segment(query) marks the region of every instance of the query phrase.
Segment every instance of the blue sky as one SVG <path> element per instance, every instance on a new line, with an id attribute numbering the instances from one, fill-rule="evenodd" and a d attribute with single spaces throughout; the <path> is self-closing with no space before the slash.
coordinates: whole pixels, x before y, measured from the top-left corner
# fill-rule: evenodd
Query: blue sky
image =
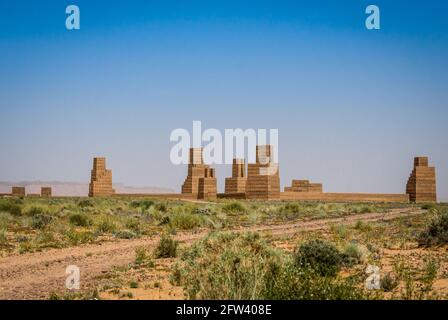
<path id="1" fill-rule="evenodd" d="M 322 182 L 326 191 L 384 192 L 403 193 L 414 155 L 428 155 L 437 172 L 439 198 L 448 200 L 448 150 L 447 146 L 448 86 L 448 4 L 444 1 L 152 1 L 0 1 L 0 180 L 33 180 L 88 181 L 92 156 L 107 156 L 115 181 L 137 186 L 161 186 L 179 189 L 186 173 L 186 167 L 172 165 L 169 160 L 171 130 L 178 128 L 191 129 L 192 120 L 201 120 L 204 128 L 279 128 L 281 185 L 288 185 L 293 177 Z M 81 12 L 81 31 L 65 30 L 65 7 L 69 4 L 79 5 Z M 381 12 L 381 30 L 370 31 L 365 28 L 365 7 L 370 4 L 379 5 Z M 220 188 L 230 172 L 229 166 L 217 166 Z"/>

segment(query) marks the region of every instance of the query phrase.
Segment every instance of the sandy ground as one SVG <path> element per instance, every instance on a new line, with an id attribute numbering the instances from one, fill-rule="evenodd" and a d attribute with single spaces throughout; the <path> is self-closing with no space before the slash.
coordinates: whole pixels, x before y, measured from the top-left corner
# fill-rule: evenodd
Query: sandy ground
<path id="1" fill-rule="evenodd" d="M 79 266 L 81 273 L 81 289 L 89 289 L 97 278 L 114 267 L 126 265 L 133 262 L 135 258 L 135 249 L 144 246 L 150 250 L 158 244 L 159 237 L 145 238 L 130 240 L 118 240 L 111 242 L 59 249 L 50 249 L 40 252 L 13 255 L 6 257 L 0 258 L 0 299 L 47 299 L 52 292 L 62 293 L 66 292 L 65 283 L 67 276 L 65 272 L 67 266 L 72 265 Z M 328 228 L 333 224 L 352 224 L 358 221 L 370 221 L 389 220 L 412 215 L 424 214 L 424 210 L 413 208 L 405 208 L 403 209 L 393 209 L 386 213 L 378 213 L 358 214 L 337 218 L 329 218 L 291 223 L 257 226 L 228 230 L 236 232 L 254 231 L 259 232 L 267 232 L 273 236 L 293 235 L 297 232 L 310 231 Z M 206 235 L 209 230 L 202 230 L 195 232 L 184 232 L 175 236 L 176 240 L 188 244 Z"/>

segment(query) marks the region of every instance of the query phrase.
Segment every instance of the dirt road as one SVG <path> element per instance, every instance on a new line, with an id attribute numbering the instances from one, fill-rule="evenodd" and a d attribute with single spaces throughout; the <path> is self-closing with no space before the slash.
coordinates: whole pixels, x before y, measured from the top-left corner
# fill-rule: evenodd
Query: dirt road
<path id="1" fill-rule="evenodd" d="M 0 299 L 48 299 L 50 292 L 64 292 L 66 276 L 65 272 L 67 265 L 77 265 L 81 271 L 81 289 L 90 287 L 96 278 L 116 266 L 122 266 L 133 262 L 135 258 L 135 248 L 144 246 L 150 249 L 156 246 L 159 239 L 155 237 L 151 238 L 145 237 L 140 239 L 130 240 L 120 240 L 99 244 L 85 245 L 76 247 L 59 249 L 51 249 L 40 252 L 22 254 L 0 258 Z M 333 224 L 352 224 L 359 220 L 367 222 L 372 221 L 387 220 L 418 215 L 424 213 L 424 210 L 413 208 L 394 209 L 386 213 L 377 213 L 359 214 L 341 217 L 272 225 L 265 225 L 234 229 L 228 231 L 241 232 L 251 231 L 262 232 L 268 232 L 274 236 L 289 235 L 303 231 L 310 231 L 328 228 Z M 179 233 L 175 238 L 184 243 L 188 244 L 206 235 L 208 230 L 197 232 Z"/>

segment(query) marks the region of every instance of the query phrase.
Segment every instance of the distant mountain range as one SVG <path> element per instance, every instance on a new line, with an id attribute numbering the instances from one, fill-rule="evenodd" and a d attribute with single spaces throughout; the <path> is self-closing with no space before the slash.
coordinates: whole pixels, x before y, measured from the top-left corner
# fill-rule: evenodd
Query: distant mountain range
<path id="1" fill-rule="evenodd" d="M 87 183 L 70 182 L 48 181 L 33 181 L 11 182 L 4 182 L 0 181 L 0 194 L 7 193 L 11 193 L 11 186 L 22 186 L 26 187 L 26 194 L 40 194 L 41 187 L 45 186 L 52 187 L 52 192 L 53 196 L 88 196 L 89 184 Z M 153 187 L 134 187 L 126 186 L 123 184 L 118 183 L 113 185 L 115 189 L 116 193 L 135 194 L 158 193 L 174 193 L 175 191 L 169 188 Z"/>

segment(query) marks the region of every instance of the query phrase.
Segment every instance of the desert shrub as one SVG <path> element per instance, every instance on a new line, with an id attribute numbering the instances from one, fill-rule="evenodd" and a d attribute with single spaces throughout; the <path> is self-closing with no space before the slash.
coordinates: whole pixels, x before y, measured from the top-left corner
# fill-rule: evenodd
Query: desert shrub
<path id="1" fill-rule="evenodd" d="M 373 206 L 365 204 L 361 205 L 351 205 L 349 208 L 350 213 L 357 213 L 355 214 L 364 213 L 370 213 L 375 212 L 375 208 Z"/>
<path id="2" fill-rule="evenodd" d="M 292 219 L 296 218 L 299 214 L 303 213 L 304 211 L 299 204 L 295 203 L 287 203 L 284 205 L 280 206 L 277 210 L 277 215 L 282 218 L 288 219 Z"/>
<path id="3" fill-rule="evenodd" d="M 168 210 L 168 208 L 166 204 L 164 203 L 157 203 L 155 206 L 156 209 L 161 212 L 166 213 Z"/>
<path id="4" fill-rule="evenodd" d="M 93 241 L 95 237 L 93 233 L 89 231 L 77 231 L 72 229 L 67 231 L 64 235 L 69 244 L 73 245 L 77 245 L 85 243 L 89 243 Z"/>
<path id="5" fill-rule="evenodd" d="M 370 224 L 360 220 L 358 220 L 355 225 L 354 228 L 357 230 L 362 231 L 364 232 L 369 231 L 373 228 L 372 227 Z"/>
<path id="6" fill-rule="evenodd" d="M 143 247 L 139 247 L 135 249 L 135 264 L 137 265 L 141 265 L 145 263 L 149 260 L 149 255 L 148 257 L 147 250 Z"/>
<path id="7" fill-rule="evenodd" d="M 111 218 L 107 217 L 102 217 L 97 223 L 96 228 L 98 232 L 102 233 L 106 233 L 115 231 L 117 227 L 113 220 Z"/>
<path id="8" fill-rule="evenodd" d="M 298 247 L 295 252 L 295 262 L 298 267 L 303 268 L 310 268 L 317 272 L 320 276 L 335 276 L 339 272 L 343 262 L 343 256 L 333 244 L 319 239 L 312 240 L 309 240 Z"/>
<path id="9" fill-rule="evenodd" d="M 19 245 L 19 253 L 22 254 L 27 252 L 31 252 L 33 250 L 33 246 L 31 242 L 29 241 L 24 241 L 26 242 L 21 242 Z"/>
<path id="10" fill-rule="evenodd" d="M 435 207 L 437 206 L 433 203 L 425 203 L 427 204 L 423 204 L 421 207 L 421 209 L 428 210 L 437 208 Z"/>
<path id="11" fill-rule="evenodd" d="M 424 285 L 423 290 L 426 291 L 431 291 L 435 280 L 437 277 L 438 272 L 440 265 L 438 260 L 434 257 L 430 255 L 425 257 L 424 256 L 423 276 L 422 274 L 421 280 Z"/>
<path id="12" fill-rule="evenodd" d="M 153 206 L 156 203 L 152 200 L 141 200 L 139 201 L 132 201 L 130 204 L 131 207 L 136 208 L 141 208 L 142 210 L 146 210 Z"/>
<path id="13" fill-rule="evenodd" d="M 245 206 L 239 202 L 236 201 L 225 204 L 222 208 L 223 212 L 227 213 L 236 214 L 243 214 L 247 212 L 247 210 Z"/>
<path id="14" fill-rule="evenodd" d="M 273 278 L 275 273 L 281 266 L 281 255 L 256 234 L 213 233 L 194 244 L 183 254 L 180 263 L 174 268 L 173 280 L 183 286 L 186 294 L 192 299 L 254 299 L 261 298 L 266 290 L 267 278 Z"/>
<path id="15" fill-rule="evenodd" d="M 115 232 L 114 235 L 116 238 L 123 239 L 132 239 L 137 238 L 137 234 L 132 231 L 128 230 L 122 230 Z"/>
<path id="16" fill-rule="evenodd" d="M 52 221 L 53 217 L 49 215 L 43 214 L 36 214 L 32 216 L 31 223 L 31 227 L 35 229 L 42 229 Z"/>
<path id="17" fill-rule="evenodd" d="M 141 224 L 139 219 L 130 217 L 132 218 L 128 218 L 125 223 L 125 227 L 132 231 L 136 233 L 140 233 L 141 231 Z"/>
<path id="18" fill-rule="evenodd" d="M 177 256 L 177 252 L 178 242 L 166 235 L 164 235 L 160 240 L 158 244 L 158 245 L 154 251 L 154 257 L 157 258 L 168 258 L 175 257 Z"/>
<path id="19" fill-rule="evenodd" d="M 33 217 L 33 216 L 45 214 L 47 212 L 43 209 L 45 208 L 33 206 L 29 208 L 26 213 L 28 216 Z"/>
<path id="20" fill-rule="evenodd" d="M 331 228 L 332 232 L 336 233 L 339 238 L 344 239 L 347 237 L 349 231 L 346 225 L 340 224 L 336 225 L 331 225 Z"/>
<path id="21" fill-rule="evenodd" d="M 94 205 L 93 201 L 89 199 L 82 199 L 78 201 L 77 205 L 82 208 L 93 207 Z"/>
<path id="22" fill-rule="evenodd" d="M 186 213 L 176 213 L 178 214 L 174 214 L 168 218 L 168 222 L 165 223 L 169 223 L 171 227 L 180 229 L 185 230 L 190 230 L 201 226 L 203 222 L 203 220 L 202 216 L 196 214 Z M 161 223 L 163 222 L 163 218 L 160 222 Z"/>
<path id="23" fill-rule="evenodd" d="M 313 269 L 307 267 L 303 268 L 295 263 L 294 258 L 273 247 L 257 234 L 251 233 L 242 234 L 228 233 L 212 233 L 205 238 L 197 242 L 184 252 L 179 263 L 173 269 L 171 281 L 183 287 L 186 294 L 190 299 L 213 299 L 218 300 L 239 299 L 314 299 L 366 299 L 372 296 L 356 286 L 353 279 L 323 277 Z"/>
<path id="24" fill-rule="evenodd" d="M 91 222 L 87 215 L 80 213 L 71 213 L 69 217 L 69 221 L 72 225 L 86 227 L 90 225 L 91 223 Z"/>
<path id="25" fill-rule="evenodd" d="M 443 245 L 448 243 L 448 211 L 443 211 L 445 212 L 439 213 L 435 218 L 434 217 L 426 228 L 426 229 L 421 232 L 418 237 L 418 241 L 420 245 L 424 246 Z"/>
<path id="26" fill-rule="evenodd" d="M 49 232 L 40 232 L 36 237 L 34 241 L 38 247 L 42 248 L 51 247 L 56 248 L 60 246 L 60 245 L 55 237 L 53 233 Z"/>
<path id="27" fill-rule="evenodd" d="M 7 229 L 11 223 L 12 224 L 14 221 L 14 219 L 10 213 L 6 212 L 1 212 L 0 210 L 0 229 Z"/>
<path id="28" fill-rule="evenodd" d="M 382 289 L 386 292 L 390 292 L 395 289 L 398 285 L 400 281 L 389 272 L 382 277 L 380 282 L 381 284 L 381 289 Z"/>
<path id="29" fill-rule="evenodd" d="M 1 200 L 0 201 L 0 212 L 5 212 L 9 213 L 14 216 L 20 216 L 22 213 L 22 208 L 19 202 L 12 200 L 5 201 Z"/>
<path id="30" fill-rule="evenodd" d="M 293 263 L 287 263 L 278 274 L 273 281 L 269 281 L 268 289 L 262 299 L 277 300 L 358 300 L 373 299 L 377 298 L 377 294 L 369 292 L 358 286 L 352 278 L 328 277 L 323 277 L 314 270 L 309 268 L 302 268 Z"/>
<path id="31" fill-rule="evenodd" d="M 363 251 L 357 244 L 353 243 L 348 243 L 344 248 L 342 255 L 344 264 L 350 266 L 361 263 L 365 258 L 365 254 Z"/>

